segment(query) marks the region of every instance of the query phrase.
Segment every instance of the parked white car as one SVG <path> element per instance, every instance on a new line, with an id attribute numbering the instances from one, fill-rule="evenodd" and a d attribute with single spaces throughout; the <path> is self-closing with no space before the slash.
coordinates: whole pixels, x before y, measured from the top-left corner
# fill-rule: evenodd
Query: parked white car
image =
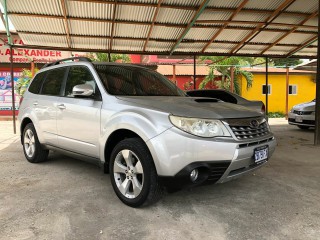
<path id="1" fill-rule="evenodd" d="M 307 129 L 315 126 L 315 99 L 309 102 L 303 103 L 293 106 L 288 115 L 288 122 L 289 124 L 298 126 L 301 129 Z"/>

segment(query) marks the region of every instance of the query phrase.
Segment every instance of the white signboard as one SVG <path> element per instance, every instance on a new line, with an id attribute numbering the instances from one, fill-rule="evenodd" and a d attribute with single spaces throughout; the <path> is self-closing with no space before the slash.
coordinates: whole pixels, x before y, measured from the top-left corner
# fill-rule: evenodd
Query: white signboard
<path id="1" fill-rule="evenodd" d="M 29 63 L 33 61 L 36 63 L 44 63 L 56 61 L 60 59 L 72 57 L 85 56 L 87 53 L 79 52 L 72 52 L 71 56 L 71 52 L 65 51 L 46 50 L 32 49 L 15 48 L 13 51 L 13 63 Z M 0 63 L 10 63 L 10 48 L 1 41 L 0 42 Z M 12 40 L 15 45 L 24 45 L 23 41 L 19 37 L 18 35 L 12 35 Z M 7 36 L 2 34 L 0 37 L 6 41 L 7 41 Z"/>

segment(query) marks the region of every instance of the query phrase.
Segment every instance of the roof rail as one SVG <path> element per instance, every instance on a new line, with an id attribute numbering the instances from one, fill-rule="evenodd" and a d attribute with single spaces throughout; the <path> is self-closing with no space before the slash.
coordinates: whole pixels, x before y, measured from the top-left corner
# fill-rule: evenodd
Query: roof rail
<path id="1" fill-rule="evenodd" d="M 91 59 L 90 59 L 86 57 L 72 57 L 70 58 L 62 59 L 57 61 L 45 64 L 41 69 L 52 66 L 60 64 L 67 61 L 72 61 L 70 60 L 74 61 L 77 60 L 85 62 L 92 62 Z"/>

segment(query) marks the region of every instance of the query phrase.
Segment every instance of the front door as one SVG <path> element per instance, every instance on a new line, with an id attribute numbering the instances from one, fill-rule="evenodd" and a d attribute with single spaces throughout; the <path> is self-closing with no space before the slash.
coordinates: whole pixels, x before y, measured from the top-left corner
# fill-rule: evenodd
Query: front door
<path id="1" fill-rule="evenodd" d="M 87 156 L 99 158 L 99 147 L 100 125 L 100 110 L 102 105 L 101 96 L 94 78 L 89 69 L 85 66 L 71 66 L 67 78 L 64 92 L 58 103 L 57 123 L 58 137 L 58 143 L 61 148 Z M 94 96 L 83 98 L 73 96 L 72 91 L 73 87 L 80 84 L 91 84 L 94 88 Z"/>

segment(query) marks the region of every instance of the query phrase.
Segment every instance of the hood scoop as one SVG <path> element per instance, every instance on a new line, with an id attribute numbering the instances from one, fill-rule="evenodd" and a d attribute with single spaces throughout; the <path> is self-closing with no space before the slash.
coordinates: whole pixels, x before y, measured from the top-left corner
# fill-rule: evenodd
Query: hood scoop
<path id="1" fill-rule="evenodd" d="M 221 100 L 214 98 L 197 98 L 193 100 L 199 103 L 211 103 L 222 102 Z"/>

